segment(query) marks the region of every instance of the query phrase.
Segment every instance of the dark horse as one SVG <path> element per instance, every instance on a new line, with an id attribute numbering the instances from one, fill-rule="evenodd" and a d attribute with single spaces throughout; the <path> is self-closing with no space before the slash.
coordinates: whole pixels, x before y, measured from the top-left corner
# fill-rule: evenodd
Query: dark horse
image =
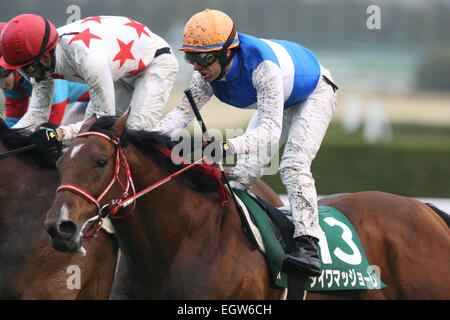
<path id="1" fill-rule="evenodd" d="M 126 260 L 118 268 L 126 271 L 117 279 L 114 298 L 199 299 L 279 299 L 281 290 L 272 286 L 265 259 L 259 250 L 253 250 L 242 229 L 240 220 L 231 200 L 222 208 L 215 184 L 201 173 L 191 170 L 139 198 L 135 202 L 113 213 L 127 218 L 112 221 Z M 409 198 L 378 192 L 363 192 L 333 197 L 321 204 L 334 206 L 346 214 L 358 233 L 370 263 L 380 266 L 382 279 L 389 286 L 381 290 L 365 290 L 327 294 L 309 294 L 310 298 L 444 299 L 449 299 L 450 231 L 444 221 L 427 205 Z M 168 139 L 155 133 L 125 131 L 126 116 L 116 120 L 112 118 L 89 119 L 82 129 L 83 135 L 76 138 L 65 155 L 57 163 L 62 185 L 47 215 L 47 227 L 54 243 L 60 250 L 75 251 L 81 244 L 80 231 L 88 219 L 93 218 L 106 203 L 115 203 L 128 197 L 123 190 L 131 175 L 137 192 L 161 180 L 180 168 L 160 152 L 162 148 L 171 147 Z M 121 169 L 117 176 L 121 183 L 114 180 L 116 159 L 122 151 L 128 161 L 120 161 Z M 63 208 L 68 209 L 64 228 L 59 230 Z M 111 181 L 116 181 L 106 194 L 104 192 Z M 101 201 L 95 202 L 101 194 L 105 194 Z M 129 164 L 130 174 L 125 173 Z"/>
<path id="2" fill-rule="evenodd" d="M 0 299 L 108 299 L 114 275 L 117 252 L 117 243 L 113 236 L 101 231 L 96 240 L 86 244 L 87 254 L 84 258 L 81 254 L 70 255 L 55 251 L 52 247 L 44 227 L 45 215 L 52 203 L 59 180 L 55 164 L 48 160 L 39 152 L 32 150 L 0 160 Z M 0 120 L 0 153 L 31 144 L 30 133 L 25 131 L 8 129 L 4 122 Z"/>

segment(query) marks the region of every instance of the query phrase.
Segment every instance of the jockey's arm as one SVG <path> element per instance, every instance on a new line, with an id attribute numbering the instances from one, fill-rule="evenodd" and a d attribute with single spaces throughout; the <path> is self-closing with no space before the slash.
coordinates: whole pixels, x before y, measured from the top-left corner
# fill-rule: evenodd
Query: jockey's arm
<path id="1" fill-rule="evenodd" d="M 186 96 L 184 96 L 179 105 L 165 116 L 156 126 L 152 131 L 157 131 L 170 136 L 174 136 L 187 126 L 195 116 L 192 108 Z M 210 84 L 203 80 L 199 72 L 195 71 L 193 74 L 190 84 L 190 89 L 199 109 L 201 109 L 210 99 L 213 94 L 213 90 Z"/>
<path id="2" fill-rule="evenodd" d="M 281 136 L 284 106 L 283 77 L 280 69 L 273 61 L 263 61 L 254 71 L 252 77 L 253 85 L 257 92 L 257 101 L 258 123 L 257 127 L 236 138 L 227 139 L 227 143 L 232 153 L 237 154 L 246 154 L 259 151 L 257 149 L 267 146 L 277 144 Z"/>
<path id="3" fill-rule="evenodd" d="M 115 115 L 115 99 L 114 84 L 110 67 L 108 65 L 105 59 L 100 59 L 100 57 L 91 57 L 81 68 L 82 74 L 89 88 L 90 101 L 89 102 L 84 116 L 84 120 L 75 123 L 62 126 L 57 130 L 59 139 L 66 143 L 71 142 L 78 133 L 85 119 L 86 119 L 95 113 L 97 117 L 108 115 Z"/>
<path id="4" fill-rule="evenodd" d="M 31 81 L 33 88 L 32 94 L 30 100 L 27 111 L 23 117 L 12 127 L 15 128 L 25 128 L 32 131 L 40 124 L 48 121 L 51 110 L 52 103 L 54 94 L 54 79 L 49 79 L 43 80 L 39 82 L 35 82 L 32 77 Z"/>

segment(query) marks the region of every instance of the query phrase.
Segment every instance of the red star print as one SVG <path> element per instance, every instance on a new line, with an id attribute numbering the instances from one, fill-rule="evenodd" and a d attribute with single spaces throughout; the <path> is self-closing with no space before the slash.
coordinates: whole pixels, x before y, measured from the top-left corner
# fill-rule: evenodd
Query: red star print
<path id="1" fill-rule="evenodd" d="M 98 23 L 101 24 L 101 19 L 104 19 L 104 17 L 96 16 L 95 17 L 91 17 L 83 19 L 81 23 L 81 24 L 86 22 L 93 21 Z"/>
<path id="2" fill-rule="evenodd" d="M 135 29 L 138 35 L 138 37 L 139 39 L 142 33 L 143 33 L 149 37 L 151 36 L 143 29 L 146 27 L 146 26 L 137 22 L 130 18 L 128 18 L 130 22 L 124 25 L 129 26 Z"/>
<path id="3" fill-rule="evenodd" d="M 127 44 L 118 39 L 117 39 L 120 49 L 120 50 L 116 55 L 113 60 L 113 61 L 120 60 L 120 64 L 119 68 L 129 59 L 133 60 L 136 58 L 132 55 L 131 50 L 131 48 L 133 44 L 134 40 L 133 40 Z"/>
<path id="4" fill-rule="evenodd" d="M 142 59 L 140 59 L 139 62 L 138 68 L 129 72 L 129 74 L 134 74 L 140 71 L 147 66 L 143 63 Z"/>
<path id="5" fill-rule="evenodd" d="M 80 40 L 84 42 L 84 43 L 89 49 L 91 39 L 98 39 L 102 40 L 102 38 L 90 33 L 89 28 L 87 28 L 87 29 L 77 34 L 70 40 L 69 45 L 73 42 L 76 41 Z"/>

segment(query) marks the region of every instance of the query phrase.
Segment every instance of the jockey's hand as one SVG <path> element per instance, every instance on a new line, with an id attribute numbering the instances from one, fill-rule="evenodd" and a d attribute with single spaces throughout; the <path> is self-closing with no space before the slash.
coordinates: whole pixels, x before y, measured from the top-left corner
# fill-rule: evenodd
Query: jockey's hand
<path id="1" fill-rule="evenodd" d="M 228 144 L 224 141 L 220 141 L 215 139 L 215 137 L 211 137 L 211 141 L 204 141 L 202 145 L 203 149 L 203 155 L 209 157 L 214 158 L 215 161 L 220 161 L 225 158 L 229 155 L 233 155 L 229 149 Z"/>
<path id="2" fill-rule="evenodd" d="M 31 136 L 32 143 L 36 145 L 39 150 L 43 151 L 52 159 L 56 160 L 62 153 L 62 143 L 58 140 L 58 136 L 55 128 L 47 127 L 41 125 L 36 128 L 35 132 Z"/>

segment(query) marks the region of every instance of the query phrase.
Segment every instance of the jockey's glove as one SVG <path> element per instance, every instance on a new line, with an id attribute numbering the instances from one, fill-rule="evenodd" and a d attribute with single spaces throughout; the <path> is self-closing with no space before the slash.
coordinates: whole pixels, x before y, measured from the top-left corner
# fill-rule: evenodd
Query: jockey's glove
<path id="1" fill-rule="evenodd" d="M 211 141 L 207 141 L 203 142 L 203 155 L 212 158 L 216 161 L 220 161 L 232 154 L 226 141 L 221 141 L 214 139 L 216 138 L 212 136 Z"/>
<path id="2" fill-rule="evenodd" d="M 37 127 L 35 131 L 31 136 L 31 140 L 33 144 L 35 144 L 38 149 L 45 152 L 46 155 L 51 159 L 56 160 L 62 153 L 62 143 L 58 139 L 58 137 L 55 126 L 48 123 L 46 123 Z"/>

